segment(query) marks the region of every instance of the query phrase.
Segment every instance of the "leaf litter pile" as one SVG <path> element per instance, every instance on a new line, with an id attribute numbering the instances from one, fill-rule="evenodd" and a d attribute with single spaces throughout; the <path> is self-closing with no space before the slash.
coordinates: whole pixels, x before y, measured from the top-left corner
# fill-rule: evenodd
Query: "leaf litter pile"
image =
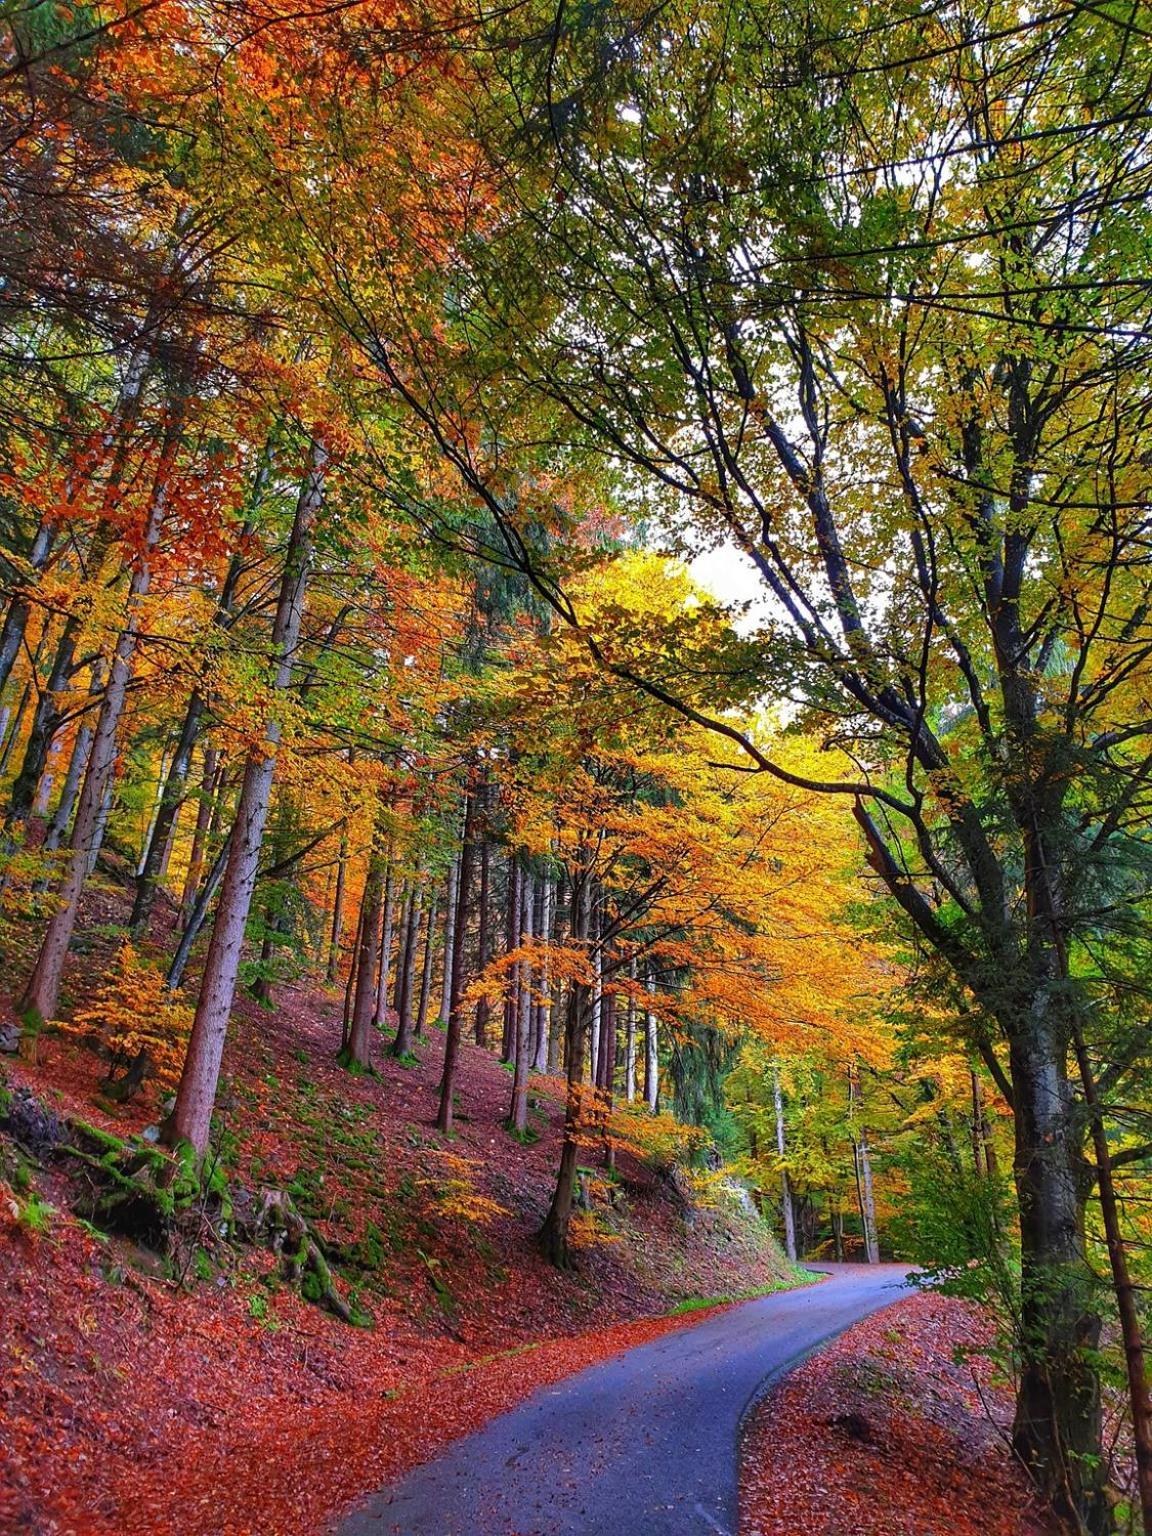
<path id="1" fill-rule="evenodd" d="M 1050 1536 L 1051 1530 L 1033 1504 L 1024 1471 L 1013 1461 L 1006 1437 L 1011 1420 L 1011 1395 L 996 1382 L 983 1349 L 989 1339 L 988 1323 L 970 1303 L 925 1292 L 864 1320 L 807 1362 L 766 1397 L 753 1414 L 744 1437 L 741 1459 L 741 1536 L 1035 1536 Z"/>

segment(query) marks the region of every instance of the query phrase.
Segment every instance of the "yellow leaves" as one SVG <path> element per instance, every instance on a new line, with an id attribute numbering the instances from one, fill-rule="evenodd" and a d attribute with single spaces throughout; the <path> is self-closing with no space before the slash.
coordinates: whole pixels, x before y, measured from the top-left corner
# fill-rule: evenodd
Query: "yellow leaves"
<path id="1" fill-rule="evenodd" d="M 640 1103 L 621 1102 L 613 1108 L 608 1124 L 609 1133 L 617 1148 L 628 1151 L 645 1163 L 666 1172 L 677 1166 L 687 1165 L 709 1142 L 709 1133 L 702 1128 L 682 1123 L 667 1113 L 653 1113 Z"/>
<path id="2" fill-rule="evenodd" d="M 194 1012 L 183 1000 L 182 993 L 166 990 L 161 972 L 141 957 L 132 944 L 124 943 L 86 1006 L 77 1011 L 73 1020 L 58 1022 L 61 1030 L 95 1042 L 111 1056 L 114 1066 L 128 1067 L 142 1051 L 147 1055 L 149 1075 L 161 1090 L 173 1090 L 179 1082 Z"/>
<path id="3" fill-rule="evenodd" d="M 445 1151 L 437 1151 L 438 1167 L 436 1175 L 423 1178 L 417 1182 L 432 1193 L 443 1217 L 472 1225 L 484 1225 L 508 1213 L 507 1208 L 479 1191 L 476 1186 L 476 1166 L 467 1159 Z"/>

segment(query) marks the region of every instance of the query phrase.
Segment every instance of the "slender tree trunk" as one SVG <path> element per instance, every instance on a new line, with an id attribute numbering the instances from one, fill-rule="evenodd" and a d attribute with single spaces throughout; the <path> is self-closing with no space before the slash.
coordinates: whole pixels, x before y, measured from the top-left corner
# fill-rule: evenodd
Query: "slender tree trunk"
<path id="1" fill-rule="evenodd" d="M 519 1013 L 519 966 L 514 964 L 507 975 L 503 1019 L 503 1030 L 501 1058 L 504 1063 L 512 1063 L 515 1052 L 517 1024 Z M 519 945 L 519 919 L 521 896 L 521 870 L 514 851 L 509 856 L 505 954 L 511 954 Z"/>
<path id="2" fill-rule="evenodd" d="M 398 1058 L 410 1053 L 412 1042 L 414 977 L 424 894 L 420 885 L 414 885 L 409 897 L 402 949 L 398 959 L 399 980 L 400 984 L 397 1008 L 398 1020 L 397 1032 L 392 1047 L 392 1054 Z"/>
<path id="3" fill-rule="evenodd" d="M 597 936 L 594 940 L 593 968 L 594 976 L 591 1003 L 591 1013 L 589 1035 L 590 1081 L 595 1088 L 600 1082 L 600 1049 L 602 1029 L 603 1003 L 602 976 L 602 959 Z M 598 929 L 598 922 L 594 916 L 593 921 L 594 931 Z"/>
<path id="4" fill-rule="evenodd" d="M 454 923 L 451 962 L 450 1006 L 447 1018 L 447 1036 L 436 1127 L 442 1132 L 447 1133 L 452 1130 L 454 1109 L 453 1101 L 462 1022 L 462 999 L 465 983 L 465 944 L 474 854 L 475 793 L 468 789 L 465 799 L 465 812 L 462 847 L 459 859 L 456 898 L 457 910 Z"/>
<path id="5" fill-rule="evenodd" d="M 383 918 L 383 931 L 380 945 L 379 964 L 373 1020 L 374 1025 L 380 1029 L 386 1026 L 387 999 L 391 966 L 391 958 L 396 898 L 396 890 L 394 873 L 390 866 L 385 883 Z"/>
<path id="6" fill-rule="evenodd" d="M 528 1081 L 531 1052 L 531 1006 L 532 976 L 531 967 L 522 961 L 517 969 L 520 981 L 516 1028 L 513 1083 L 509 1123 L 512 1129 L 519 1134 L 526 1133 L 528 1126 Z M 521 878 L 520 923 L 519 944 L 531 944 L 534 909 L 533 898 L 533 876 L 525 870 Z"/>
<path id="7" fill-rule="evenodd" d="M 453 981 L 453 958 L 456 948 L 456 934 L 458 899 L 459 865 L 459 855 L 452 862 L 448 874 L 445 910 L 443 968 L 440 1015 L 441 1022 L 446 1026 L 450 1017 Z"/>
<path id="8" fill-rule="evenodd" d="M 548 966 L 546 958 L 535 968 L 534 983 L 532 1041 L 532 1070 L 537 1073 L 545 1073 L 547 1066 L 548 993 Z M 533 933 L 539 941 L 546 941 L 548 937 L 547 927 L 548 921 L 550 883 L 544 876 L 536 880 Z"/>
<path id="9" fill-rule="evenodd" d="M 403 984 L 403 959 L 406 946 L 411 913 L 411 899 L 414 887 L 404 880 L 400 886 L 396 904 L 399 915 L 399 922 L 396 926 L 396 944 L 395 967 L 392 981 L 393 1009 L 398 1015 L 400 1009 Z"/>
<path id="10" fill-rule="evenodd" d="M 137 880 L 129 927 L 137 932 L 146 929 L 154 903 L 162 865 L 185 793 L 185 789 L 193 752 L 204 712 L 204 702 L 198 690 L 194 690 L 190 697 L 161 796 L 158 811 L 149 836 Z"/>
<path id="11" fill-rule="evenodd" d="M 541 1249 L 550 1262 L 562 1269 L 570 1267 L 569 1235 L 580 1149 L 584 1133 L 584 1040 L 591 1031 L 591 989 L 587 982 L 573 980 L 569 984 L 565 1034 L 566 1080 L 567 1086 L 564 1132 L 556 1184 L 549 1210 L 539 1236 Z M 572 881 L 570 930 L 573 947 L 587 946 L 589 937 L 588 891 L 584 879 L 578 877 Z"/>
<path id="12" fill-rule="evenodd" d="M 227 864 L 231 834 L 222 843 L 211 868 L 196 896 L 165 979 L 166 988 L 173 991 L 179 988 L 194 944 L 203 927 L 213 899 L 223 878 Z"/>
<path id="13" fill-rule="evenodd" d="M 625 1097 L 628 1104 L 634 1103 L 636 1095 L 636 1002 L 634 993 L 630 991 L 627 1002 L 625 1029 Z M 629 977 L 634 987 L 637 974 L 637 963 L 634 955 L 629 962 Z"/>
<path id="14" fill-rule="evenodd" d="M 164 1131 L 169 1145 L 187 1142 L 200 1159 L 206 1152 L 226 1032 L 232 1008 L 247 919 L 255 885 L 280 736 L 280 723 L 273 714 L 266 725 L 266 748 L 252 753 L 247 763 L 196 1014 L 173 1114 Z M 283 695 L 291 685 L 293 665 L 299 640 L 314 525 L 322 502 L 326 453 L 317 442 L 297 503 L 272 636 L 276 670 L 272 681 L 275 692 Z"/>
<path id="15" fill-rule="evenodd" d="M 653 1113 L 657 1112 L 659 1099 L 659 1074 L 657 1020 L 654 1011 L 648 1009 L 645 1013 L 645 1070 L 644 1079 L 645 1101 L 649 1110 Z M 648 992 L 655 993 L 655 983 L 650 975 L 648 982 Z"/>
<path id="16" fill-rule="evenodd" d="M 348 857 L 348 836 L 346 828 L 342 834 L 338 856 L 336 886 L 326 969 L 326 981 L 329 986 L 334 986 L 339 974 L 341 943 L 343 929 Z"/>
<path id="17" fill-rule="evenodd" d="M 180 902 L 180 916 L 185 925 L 195 902 L 207 850 L 217 798 L 222 789 L 223 767 L 219 752 L 214 748 L 207 748 L 204 753 L 196 819 L 191 850 Z"/>
<path id="18" fill-rule="evenodd" d="M 30 597 L 24 589 L 18 588 L 8 605 L 0 632 L 0 694 L 6 686 L 24 637 L 31 608 Z M 40 522 L 27 555 L 27 563 L 33 572 L 41 571 L 48 561 L 56 535 L 56 523 Z"/>
<path id="19" fill-rule="evenodd" d="M 778 1063 L 774 1063 L 772 1068 L 773 1080 L 773 1093 L 777 1149 L 781 1162 L 781 1199 L 785 1240 L 785 1250 L 788 1258 L 795 1261 L 797 1257 L 796 1226 L 791 1186 L 787 1171 L 783 1164 L 786 1154 L 786 1138 L 783 1097 Z"/>
<path id="20" fill-rule="evenodd" d="M 150 587 L 153 554 L 158 541 L 165 510 L 167 483 L 180 434 L 179 418 L 170 429 L 156 471 L 144 526 L 142 545 L 129 582 L 124 624 L 114 651 L 71 838 L 71 856 L 58 892 L 58 907 L 51 918 L 21 1004 L 23 1011 L 47 1020 L 55 1015 L 65 961 L 79 912 L 81 895 L 101 845 L 115 770 L 118 736 L 138 641 L 143 601 Z"/>
<path id="21" fill-rule="evenodd" d="M 94 730 L 89 713 L 79 719 L 59 801 L 47 831 L 43 846 L 45 851 L 52 852 L 61 846 L 68 832 L 82 778 L 87 766 Z M 103 690 L 103 670 L 98 665 L 94 670 L 89 690 L 90 698 L 98 697 Z"/>
<path id="22" fill-rule="evenodd" d="M 43 774 L 49 750 L 63 719 L 63 700 L 76 667 L 75 650 L 81 627 L 80 618 L 72 616 L 66 620 L 57 642 L 52 667 L 45 685 L 38 695 L 25 745 L 21 766 L 12 784 L 6 826 L 11 828 L 26 823 L 31 813 L 37 786 Z M 17 833 L 13 839 L 13 846 L 18 839 Z"/>
<path id="23" fill-rule="evenodd" d="M 0 755 L 0 776 L 6 773 L 16 744 L 21 734 L 23 719 L 31 693 L 31 684 L 26 682 L 11 718 L 11 724 Z"/>
<path id="24" fill-rule="evenodd" d="M 480 971 L 484 971 L 490 961 L 490 915 L 489 911 L 491 848 L 490 840 L 485 836 L 480 849 L 479 925 L 478 934 L 478 963 Z M 487 997 L 481 997 L 477 1004 L 474 1029 L 475 1041 L 479 1046 L 486 1047 L 490 1005 Z"/>
<path id="25" fill-rule="evenodd" d="M 436 895 L 433 893 L 429 909 L 426 930 L 424 956 L 419 1003 L 415 1024 L 415 1034 L 418 1039 L 423 1037 L 432 988 L 435 946 L 435 937 L 438 902 Z"/>

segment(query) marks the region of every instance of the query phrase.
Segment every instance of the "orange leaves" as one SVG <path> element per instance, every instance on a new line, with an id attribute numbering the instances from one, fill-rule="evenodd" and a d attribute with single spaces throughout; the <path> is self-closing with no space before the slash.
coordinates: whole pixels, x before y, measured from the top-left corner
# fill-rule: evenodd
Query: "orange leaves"
<path id="1" fill-rule="evenodd" d="M 172 1090 L 178 1084 L 192 1022 L 192 1009 L 183 1002 L 180 994 L 166 990 L 161 972 L 141 958 L 132 944 L 124 943 L 86 1006 L 77 1011 L 73 1019 L 57 1024 L 61 1030 L 96 1042 L 111 1058 L 114 1070 L 127 1070 L 142 1052 L 146 1058 L 148 1074 L 161 1090 Z"/>

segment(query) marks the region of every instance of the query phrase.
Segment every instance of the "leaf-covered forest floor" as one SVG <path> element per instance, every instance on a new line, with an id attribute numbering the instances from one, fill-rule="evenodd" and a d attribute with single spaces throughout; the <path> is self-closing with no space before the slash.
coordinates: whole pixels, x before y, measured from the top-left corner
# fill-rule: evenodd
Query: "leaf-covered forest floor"
<path id="1" fill-rule="evenodd" d="M 562 1275 L 538 1257 L 533 1239 L 546 1211 L 558 1154 L 563 1088 L 557 1080 L 533 1080 L 533 1142 L 524 1146 L 503 1129 L 512 1079 L 492 1055 L 468 1045 L 461 1067 L 459 1131 L 445 1139 L 432 1129 L 443 1036 L 432 1030 L 409 1067 L 390 1060 L 380 1041 L 377 1078 L 351 1076 L 336 1065 L 341 998 L 285 983 L 271 1011 L 242 1000 L 230 1034 L 220 1106 L 221 1165 L 234 1189 L 287 1189 L 320 1234 L 340 1250 L 339 1284 L 373 1320 L 370 1328 L 348 1327 L 280 1282 L 273 1254 L 211 1239 L 175 1267 L 147 1250 L 84 1225 L 71 1214 L 79 1182 L 64 1159 L 44 1155 L 32 1169 L 33 1189 L 55 1208 L 39 1233 L 18 1222 L 11 1190 L 0 1190 L 0 1448 L 0 1531 L 45 1536 L 233 1536 L 321 1530 L 349 1500 L 387 1480 L 547 1382 L 700 1316 L 662 1317 L 676 1302 L 791 1282 L 767 1230 L 732 1206 L 693 1207 L 651 1167 L 622 1154 L 616 1179 L 595 1178 L 576 1271 Z M 45 1032 L 36 1066 L 0 1057 L 0 1076 L 56 1113 L 124 1135 L 156 1125 L 160 1106 L 148 1090 L 123 1107 L 101 1096 L 106 1064 L 68 1036 Z M 94 942 L 70 975 L 73 1001 L 80 1000 L 106 957 L 97 926 L 116 916 L 117 900 L 105 896 L 88 918 Z M 11 929 L 3 935 L 4 980 L 17 992 L 26 960 Z M 602 1150 L 589 1147 L 585 1161 L 601 1172 Z"/>
<path id="2" fill-rule="evenodd" d="M 986 1319 L 970 1303 L 925 1292 L 861 1322 L 794 1372 L 756 1408 L 746 1428 L 741 1455 L 741 1536 L 947 1536 L 1050 1536 L 1051 1531 L 1032 1501 L 1026 1476 L 1011 1456 L 1006 1437 L 1011 1420 L 1011 1395 L 993 1376 L 987 1357 L 979 1353 L 990 1337 Z"/>

